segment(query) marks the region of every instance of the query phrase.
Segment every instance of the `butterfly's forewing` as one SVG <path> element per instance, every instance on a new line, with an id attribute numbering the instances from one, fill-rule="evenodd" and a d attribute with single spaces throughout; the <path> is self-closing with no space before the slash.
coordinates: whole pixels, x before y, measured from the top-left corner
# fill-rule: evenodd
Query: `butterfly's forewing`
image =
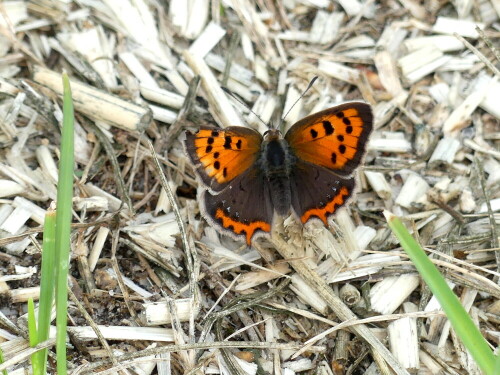
<path id="1" fill-rule="evenodd" d="M 360 163 L 365 152 L 368 139 L 373 127 L 373 115 L 369 105 L 361 102 L 350 102 L 316 113 L 301 120 L 292 126 L 285 137 L 297 161 L 292 173 L 291 183 L 292 199 L 292 208 L 299 217 L 303 224 L 312 218 L 318 218 L 326 224 L 329 217 L 351 197 L 355 185 L 354 178 L 349 177 Z"/>
<path id="2" fill-rule="evenodd" d="M 355 183 L 353 178 L 344 178 L 321 166 L 302 161 L 298 161 L 292 173 L 291 183 L 292 199 L 292 207 L 302 223 L 305 223 L 313 218 L 318 218 L 326 225 L 329 216 L 333 214 L 340 207 L 344 205 L 351 196 L 354 190 Z"/>
<path id="3" fill-rule="evenodd" d="M 273 216 L 273 209 L 268 189 L 268 185 L 264 183 L 262 172 L 253 166 L 229 182 L 227 186 L 217 194 L 213 194 L 208 191 L 203 191 L 199 200 L 202 213 L 208 222 L 223 232 L 236 239 L 244 239 L 250 246 L 252 238 L 256 235 L 270 232 Z"/>
<path id="4" fill-rule="evenodd" d="M 257 159 L 262 141 L 262 136 L 254 130 L 243 127 L 229 127 L 222 129 L 203 127 L 195 133 L 186 132 L 186 140 L 185 142 L 186 150 L 191 160 L 196 167 L 197 172 L 202 181 L 212 192 L 216 192 L 220 191 L 226 187 L 228 183 L 246 171 Z"/>
<path id="5" fill-rule="evenodd" d="M 308 116 L 294 124 L 286 134 L 285 137 L 295 155 L 301 160 L 325 167 L 340 175 L 350 175 L 360 163 L 365 152 L 367 141 L 373 126 L 373 115 L 369 105 L 362 102 L 349 102 Z"/>

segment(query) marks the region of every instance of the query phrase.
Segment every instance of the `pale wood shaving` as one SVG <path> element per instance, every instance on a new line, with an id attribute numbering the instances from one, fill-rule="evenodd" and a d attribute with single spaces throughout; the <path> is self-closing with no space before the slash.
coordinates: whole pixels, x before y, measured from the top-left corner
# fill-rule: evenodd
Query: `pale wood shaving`
<path id="1" fill-rule="evenodd" d="M 159 2 L 140 0 L 7 0 L 0 4 L 0 346 L 7 360 L 0 368 L 17 375 L 30 370 L 29 357 L 33 352 L 26 339 L 26 300 L 39 298 L 40 247 L 45 214 L 56 198 L 60 142 L 62 71 L 69 72 L 76 113 L 71 287 L 76 297 L 68 309 L 70 353 L 67 360 L 74 373 L 209 374 L 221 373 L 332 374 L 340 368 L 347 373 L 479 374 L 478 368 L 454 333 L 440 309 L 386 225 L 381 212 L 386 209 L 398 214 L 430 255 L 489 342 L 494 346 L 499 340 L 500 258 L 498 254 L 500 215 L 500 117 L 497 48 L 500 1 L 459 0 L 452 2 L 402 0 L 388 3 L 371 1 L 285 0 L 174 0 Z M 348 208 L 342 208 L 326 227 L 319 221 L 300 226 L 294 216 L 276 219 L 272 239 L 259 238 L 252 248 L 221 235 L 201 217 L 196 198 L 200 188 L 182 145 L 184 130 L 207 126 L 247 126 L 264 133 L 270 125 L 286 129 L 302 117 L 348 100 L 364 100 L 373 106 L 375 121 L 364 164 L 355 174 L 357 190 Z M 161 163 L 168 181 L 161 181 L 154 161 Z M 320 76 L 311 89 L 300 98 L 313 76 Z M 157 157 L 150 155 L 149 140 Z"/>

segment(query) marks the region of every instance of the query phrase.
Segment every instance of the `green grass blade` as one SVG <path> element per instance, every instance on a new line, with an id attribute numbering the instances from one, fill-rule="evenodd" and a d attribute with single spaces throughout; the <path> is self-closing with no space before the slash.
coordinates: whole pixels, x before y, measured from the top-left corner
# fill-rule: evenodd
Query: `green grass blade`
<path id="1" fill-rule="evenodd" d="M 29 342 L 31 347 L 35 347 L 38 343 L 38 334 L 36 325 L 35 310 L 33 299 L 29 296 L 28 303 L 28 322 Z"/>
<path id="2" fill-rule="evenodd" d="M 57 331 L 56 338 L 57 360 L 57 373 L 60 375 L 67 375 L 66 352 L 67 305 L 67 283 L 69 264 L 70 238 L 71 230 L 74 162 L 74 111 L 71 96 L 71 91 L 67 75 L 63 73 L 63 85 L 64 89 L 63 104 L 63 123 L 61 141 L 61 158 L 59 168 L 57 199 L 56 232 L 56 323 Z"/>
<path id="3" fill-rule="evenodd" d="M 0 347 L 0 364 L 3 364 L 4 362 L 4 358 L 2 349 Z M 2 373 L 2 375 L 8 375 L 7 370 L 3 370 Z"/>
<path id="4" fill-rule="evenodd" d="M 39 342 L 35 313 L 35 308 L 34 303 L 31 297 L 28 300 L 28 324 L 29 342 L 31 347 L 35 347 Z M 31 355 L 31 362 L 34 375 L 43 375 L 41 372 L 43 356 L 41 356 L 41 352 L 37 352 Z"/>
<path id="5" fill-rule="evenodd" d="M 446 283 L 443 277 L 402 223 L 397 217 L 388 212 L 384 212 L 386 218 L 391 229 L 397 237 L 416 268 L 434 295 L 435 295 L 453 327 L 465 346 L 481 369 L 487 375 L 495 375 L 495 358 L 486 341 L 465 310 L 456 296 Z"/>
<path id="6" fill-rule="evenodd" d="M 41 269 L 40 295 L 38 317 L 38 340 L 37 344 L 47 340 L 49 336 L 51 318 L 51 314 L 55 289 L 55 242 L 56 212 L 49 209 L 45 217 L 43 237 L 43 243 Z M 40 374 L 46 374 L 47 358 L 48 350 L 44 349 L 39 352 L 43 369 Z"/>

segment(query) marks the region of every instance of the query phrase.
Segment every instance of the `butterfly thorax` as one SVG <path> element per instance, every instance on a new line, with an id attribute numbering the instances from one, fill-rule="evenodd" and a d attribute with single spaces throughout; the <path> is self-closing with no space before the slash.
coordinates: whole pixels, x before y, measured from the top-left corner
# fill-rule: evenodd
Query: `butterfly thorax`
<path id="1" fill-rule="evenodd" d="M 330 108 L 306 117 L 291 126 L 284 136 L 275 129 L 268 130 L 263 136 L 252 128 L 233 126 L 222 129 L 203 127 L 196 133 L 186 132 L 186 150 L 204 187 L 200 197 L 200 210 L 209 223 L 221 231 L 238 239 L 245 239 L 249 246 L 256 235 L 271 233 L 275 212 L 283 216 L 292 211 L 303 224 L 314 218 L 328 225 L 328 218 L 347 202 L 354 190 L 355 182 L 352 174 L 362 160 L 369 135 L 373 127 L 373 115 L 368 104 L 360 102 L 350 102 Z"/>
<path id="2" fill-rule="evenodd" d="M 277 213 L 281 215 L 286 215 L 290 211 L 291 199 L 290 176 L 295 163 L 295 157 L 291 152 L 288 144 L 283 138 L 280 132 L 276 130 L 270 130 L 265 134 L 261 149 L 259 164 L 268 187 L 273 205 Z"/>

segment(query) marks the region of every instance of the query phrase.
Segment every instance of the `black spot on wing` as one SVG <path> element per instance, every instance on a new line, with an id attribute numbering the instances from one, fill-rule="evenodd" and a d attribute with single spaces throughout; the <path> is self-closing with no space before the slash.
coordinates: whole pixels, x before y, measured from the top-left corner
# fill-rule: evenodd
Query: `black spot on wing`
<path id="1" fill-rule="evenodd" d="M 331 123 L 332 122 L 327 121 L 323 121 L 323 126 L 326 135 L 331 135 L 334 131 L 334 129 Z"/>
<path id="2" fill-rule="evenodd" d="M 226 149 L 231 149 L 231 145 L 232 139 L 230 136 L 226 136 L 225 138 L 225 142 L 223 146 Z"/>

